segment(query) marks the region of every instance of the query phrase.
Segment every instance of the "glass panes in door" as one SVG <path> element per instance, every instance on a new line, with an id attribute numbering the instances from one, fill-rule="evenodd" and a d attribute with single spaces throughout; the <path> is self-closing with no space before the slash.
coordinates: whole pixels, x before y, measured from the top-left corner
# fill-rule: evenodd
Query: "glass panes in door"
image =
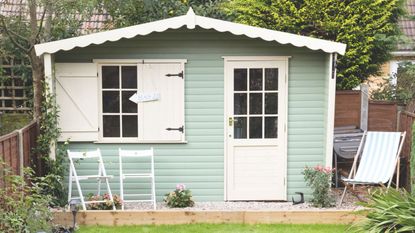
<path id="1" fill-rule="evenodd" d="M 234 69 L 233 79 L 233 106 L 234 114 L 233 118 L 234 136 L 235 139 L 255 139 L 278 138 L 278 68 L 259 68 L 240 68 Z"/>

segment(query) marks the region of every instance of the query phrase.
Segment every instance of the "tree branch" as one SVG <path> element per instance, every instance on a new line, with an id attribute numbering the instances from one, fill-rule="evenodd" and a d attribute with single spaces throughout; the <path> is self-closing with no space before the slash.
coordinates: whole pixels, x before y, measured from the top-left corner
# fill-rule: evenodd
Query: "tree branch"
<path id="1" fill-rule="evenodd" d="M 10 32 L 4 19 L 4 16 L 1 16 L 1 21 L 3 28 L 5 32 L 8 36 L 13 44 L 26 53 L 26 54 L 29 53 L 30 50 L 29 50 L 23 46 L 23 45 L 18 42 L 17 41 Z"/>

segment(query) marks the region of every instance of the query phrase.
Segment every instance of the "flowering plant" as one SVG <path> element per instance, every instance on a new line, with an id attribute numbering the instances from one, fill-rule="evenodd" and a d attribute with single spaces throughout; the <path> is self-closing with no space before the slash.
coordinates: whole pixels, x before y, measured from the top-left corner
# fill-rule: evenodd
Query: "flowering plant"
<path id="1" fill-rule="evenodd" d="M 194 206 L 194 200 L 193 202 L 191 191 L 185 188 L 187 187 L 183 184 L 177 184 L 175 190 L 169 193 L 165 194 L 165 196 L 164 200 L 168 206 L 172 208 L 179 207 L 179 208 L 190 207 Z"/>
<path id="2" fill-rule="evenodd" d="M 319 165 L 312 168 L 306 166 L 302 174 L 303 174 L 307 185 L 312 189 L 312 193 L 313 197 L 311 201 L 312 205 L 318 207 L 328 207 L 333 206 L 334 199 L 329 193 L 331 185 L 332 175 L 334 170 L 330 167 L 323 167 Z"/>
<path id="3" fill-rule="evenodd" d="M 105 202 L 97 203 L 89 203 L 88 205 L 88 209 L 93 210 L 112 210 L 112 202 L 108 193 L 106 193 L 102 196 L 98 195 L 95 195 L 91 193 L 89 194 L 88 195 L 88 201 L 103 201 Z M 116 209 L 120 209 L 122 204 L 122 200 L 118 195 L 114 194 L 113 196 L 114 204 L 116 208 Z"/>

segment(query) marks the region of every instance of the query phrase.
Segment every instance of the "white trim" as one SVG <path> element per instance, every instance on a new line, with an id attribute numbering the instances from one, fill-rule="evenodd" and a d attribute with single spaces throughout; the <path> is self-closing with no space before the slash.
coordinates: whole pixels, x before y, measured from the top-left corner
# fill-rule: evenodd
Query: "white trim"
<path id="1" fill-rule="evenodd" d="M 284 95 L 285 101 L 285 112 L 283 115 L 279 113 L 279 117 L 284 118 L 285 129 L 284 134 L 284 140 L 281 140 L 281 153 L 283 153 L 284 167 L 285 171 L 283 172 L 284 176 L 283 178 L 284 180 L 284 200 L 287 200 L 288 196 L 288 184 L 287 180 L 288 174 L 288 111 L 288 89 L 289 65 L 288 63 L 290 56 L 223 56 L 224 62 L 224 117 L 223 115 L 224 120 L 223 124 L 224 128 L 224 199 L 225 201 L 229 200 L 228 189 L 228 162 L 229 158 L 228 151 L 228 111 L 230 107 L 228 103 L 229 94 L 230 96 L 233 93 L 228 93 L 229 87 L 229 77 L 230 75 L 229 70 L 230 63 L 234 61 L 279 61 L 279 62 L 283 61 L 285 64 L 285 73 L 284 90 L 279 90 L 278 93 Z M 256 141 L 254 145 L 260 145 Z M 248 147 L 253 145 L 247 145 Z"/>
<path id="2" fill-rule="evenodd" d="M 187 63 L 187 59 L 92 59 L 93 63 L 106 64 L 131 64 L 150 63 Z"/>
<path id="3" fill-rule="evenodd" d="M 147 64 L 151 63 L 158 64 L 166 64 L 171 63 L 180 64 L 183 71 L 183 75 L 185 76 L 185 69 L 184 64 L 187 63 L 187 59 L 93 59 L 93 61 L 97 66 L 98 94 L 98 104 L 99 114 L 98 118 L 99 129 L 97 141 L 93 142 L 98 144 L 115 143 L 127 143 L 144 144 L 149 143 L 178 144 L 186 144 L 186 127 L 181 138 L 183 140 L 146 140 L 142 138 L 143 133 L 142 128 L 138 127 L 138 137 L 117 137 L 103 137 L 103 122 L 102 101 L 102 66 L 106 65 L 125 66 L 137 66 L 138 77 L 137 84 L 137 89 L 141 84 L 139 83 L 143 80 L 139 78 L 143 70 L 143 64 Z M 141 106 L 139 103 L 137 107 L 138 113 L 137 117 L 139 122 L 138 126 L 142 125 L 142 116 L 140 120 L 140 112 L 142 112 Z M 117 115 L 122 116 L 122 113 L 116 114 Z M 183 90 L 183 100 L 185 94 Z M 186 122 L 183 122 L 184 127 Z M 120 131 L 122 127 L 120 124 Z"/>
<path id="4" fill-rule="evenodd" d="M 93 59 L 92 61 L 93 63 L 106 64 L 135 64 L 142 63 L 145 61 L 142 59 Z"/>
<path id="5" fill-rule="evenodd" d="M 415 56 L 415 51 L 393 51 L 395 52 L 391 52 L 391 55 L 399 57 L 400 56 Z"/>
<path id="6" fill-rule="evenodd" d="M 333 64 L 333 59 L 336 61 L 337 54 L 331 54 L 329 60 L 328 77 L 328 85 L 327 108 L 326 131 L 326 149 L 325 166 L 327 166 L 332 167 L 333 151 L 333 142 L 334 122 L 335 110 L 336 84 L 336 70 L 334 70 L 334 75 L 333 72 L 333 68 L 335 69 L 332 64 Z"/>
<path id="7" fill-rule="evenodd" d="M 45 81 L 48 85 L 48 90 L 49 94 L 55 95 L 56 94 L 54 81 L 53 66 L 53 59 L 51 54 L 45 54 L 43 55 L 44 65 L 44 71 Z M 50 146 L 49 157 L 50 159 L 55 160 L 56 158 L 56 146 L 55 141 L 51 141 Z"/>
<path id="8" fill-rule="evenodd" d="M 132 141 L 134 140 L 125 141 L 124 139 L 120 140 L 112 139 L 104 139 L 96 141 L 95 141 L 92 143 L 97 144 L 111 144 L 116 143 L 129 144 L 157 144 L 161 143 L 166 144 L 186 144 L 189 142 L 187 141 L 181 141 L 163 140 L 138 140 Z"/>
<path id="9" fill-rule="evenodd" d="M 226 62 L 233 61 L 289 61 L 287 60 L 293 57 L 289 56 L 222 56 L 222 57 Z"/>
<path id="10" fill-rule="evenodd" d="M 187 14 L 180 16 L 137 25 L 103 32 L 93 33 L 87 35 L 76 37 L 50 42 L 35 45 L 36 55 L 40 56 L 46 53 L 52 54 L 62 50 L 65 51 L 71 50 L 77 47 L 83 48 L 93 44 L 98 45 L 111 41 L 117 41 L 124 38 L 129 39 L 138 36 L 144 36 L 154 32 L 162 32 L 171 29 L 177 29 L 185 26 L 189 29 L 194 29 L 198 26 L 205 29 L 213 29 L 219 32 L 229 32 L 235 35 L 244 35 L 251 38 L 259 38 L 266 41 L 274 41 L 280 44 L 290 44 L 297 47 L 306 47 L 312 50 L 321 50 L 327 53 L 336 53 L 344 55 L 346 48 L 346 44 L 288 33 L 235 23 L 206 17 L 195 15 L 191 7 Z"/>

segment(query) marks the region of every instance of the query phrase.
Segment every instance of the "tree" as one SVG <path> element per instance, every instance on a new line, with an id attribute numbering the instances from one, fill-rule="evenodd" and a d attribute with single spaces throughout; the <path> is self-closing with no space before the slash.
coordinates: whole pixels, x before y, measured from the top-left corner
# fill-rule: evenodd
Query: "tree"
<path id="1" fill-rule="evenodd" d="M 197 14 L 217 18 L 224 18 L 225 14 L 219 9 L 220 3 L 224 0 L 102 0 L 103 7 L 112 16 L 112 24 L 116 27 L 121 27 L 139 24 L 185 14 L 188 10 L 191 6 Z"/>
<path id="2" fill-rule="evenodd" d="M 57 1 L 49 0 L 4 0 L 0 2 L 0 7 L 12 9 L 19 7 L 19 9 L 11 12 L 9 15 L 1 15 L 0 17 L 2 48 L 8 47 L 26 56 L 29 61 L 32 71 L 33 93 L 33 117 L 37 118 L 41 117 L 41 105 L 43 96 L 42 89 L 43 91 L 42 83 L 44 76 L 43 59 L 35 55 L 34 45 L 45 42 L 65 38 L 79 34 L 81 23 L 90 16 L 94 9 L 95 2 L 87 0 L 61 0 Z"/>
<path id="3" fill-rule="evenodd" d="M 399 37 L 398 19 L 403 13 L 401 0 L 346 0 L 342 1 L 336 0 L 232 0 L 223 6 L 223 11 L 237 22 L 277 30 L 345 43 L 348 47 L 345 55 L 339 57 L 337 65 L 338 89 L 353 89 L 369 76 L 378 74 L 381 65 L 390 59 L 389 53 L 395 48 L 396 42 Z"/>

